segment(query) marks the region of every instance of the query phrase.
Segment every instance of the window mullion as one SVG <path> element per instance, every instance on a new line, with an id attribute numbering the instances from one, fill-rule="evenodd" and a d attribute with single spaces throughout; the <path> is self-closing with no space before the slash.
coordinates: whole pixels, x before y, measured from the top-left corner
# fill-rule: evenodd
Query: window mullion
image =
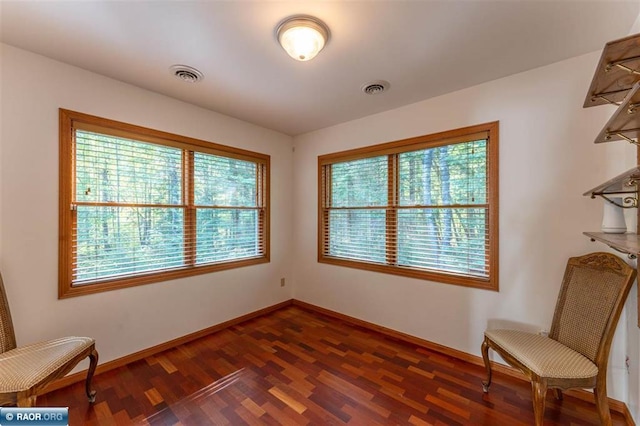
<path id="1" fill-rule="evenodd" d="M 61 174 L 66 173 L 70 169 L 69 187 L 61 190 L 61 205 L 60 207 L 64 209 L 69 208 L 68 217 L 65 213 L 60 215 L 61 218 L 68 218 L 69 223 L 65 224 L 61 224 L 61 232 L 64 227 L 65 232 L 70 232 L 70 238 L 64 239 L 67 241 L 66 248 L 60 255 L 65 257 L 66 271 L 69 271 L 68 276 L 65 272 L 64 278 L 67 282 L 72 283 L 77 279 L 77 274 L 73 266 L 76 262 L 76 256 L 74 253 L 74 247 L 77 242 L 77 218 L 76 193 L 76 182 L 77 178 L 76 161 L 76 150 L 77 150 L 75 129 L 71 126 L 69 135 L 70 141 L 70 150 L 63 160 L 69 162 L 69 167 L 61 167 Z M 69 204 L 62 202 L 62 200 L 69 200 Z"/>
<path id="2" fill-rule="evenodd" d="M 267 230 L 266 223 L 267 217 L 265 208 L 266 204 L 265 201 L 268 196 L 265 183 L 266 177 L 266 173 L 265 166 L 257 163 L 256 168 L 256 204 L 258 215 L 258 238 L 257 242 L 258 246 L 258 252 L 264 256 L 267 252 L 266 242 L 267 236 Z"/>
<path id="3" fill-rule="evenodd" d="M 331 186 L 332 168 L 331 164 L 321 166 L 321 182 L 322 186 L 321 195 L 322 197 L 320 205 L 320 212 L 322 224 L 319 236 L 319 248 L 318 253 L 323 253 L 323 255 L 329 255 L 329 249 L 330 217 L 329 212 L 331 205 Z"/>
<path id="4" fill-rule="evenodd" d="M 194 151 L 188 150 L 183 150 L 183 162 L 182 166 L 183 172 L 183 204 L 185 205 L 184 212 L 184 262 L 186 266 L 194 266 L 196 261 L 196 210 L 194 204 Z"/>
<path id="5" fill-rule="evenodd" d="M 261 165 L 256 165 L 255 186 L 256 187 L 255 194 L 255 205 L 257 208 L 257 216 L 258 238 L 256 242 L 258 246 L 258 253 L 264 254 L 265 247 L 263 243 L 264 239 L 264 216 L 263 203 L 264 195 L 262 183 L 263 178 L 263 169 Z"/>
<path id="6" fill-rule="evenodd" d="M 398 154 L 389 154 L 387 163 L 388 171 L 387 175 L 388 182 L 387 189 L 388 193 L 386 215 L 386 262 L 391 265 L 397 265 L 397 210 L 399 187 L 398 189 L 399 180 L 397 176 L 398 172 Z"/>

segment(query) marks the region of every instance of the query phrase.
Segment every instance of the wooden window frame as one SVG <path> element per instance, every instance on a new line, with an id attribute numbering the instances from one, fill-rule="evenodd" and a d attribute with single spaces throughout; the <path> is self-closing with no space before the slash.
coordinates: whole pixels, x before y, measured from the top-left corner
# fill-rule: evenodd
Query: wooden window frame
<path id="1" fill-rule="evenodd" d="M 499 291 L 499 240 L 498 221 L 499 199 L 498 195 L 499 179 L 498 171 L 499 159 L 498 151 L 499 141 L 499 122 L 496 121 L 453 130 L 344 151 L 318 156 L 318 262 L 370 271 L 386 273 L 448 284 Z M 488 253 L 489 267 L 489 278 L 484 278 L 446 272 L 440 272 L 412 267 L 398 266 L 388 264 L 394 260 L 395 253 L 387 251 L 387 264 L 376 263 L 328 256 L 324 251 L 328 244 L 328 225 L 330 195 L 329 189 L 331 176 L 326 172 L 331 164 L 386 155 L 395 163 L 399 153 L 437 147 L 474 140 L 473 137 L 483 133 L 487 135 L 487 195 L 488 215 L 487 220 L 489 243 Z M 394 221 L 397 216 L 398 179 L 390 172 L 388 186 L 389 202 L 387 218 L 387 239 L 389 240 L 389 232 L 394 232 L 388 221 Z M 396 165 L 389 161 L 389 170 L 397 169 Z M 398 241 L 394 236 L 390 241 Z"/>
<path id="2" fill-rule="evenodd" d="M 60 168 L 59 173 L 59 276 L 58 294 L 60 299 L 164 281 L 269 262 L 270 256 L 270 155 L 227 146 L 81 113 L 60 108 L 59 113 Z M 177 268 L 121 277 L 104 279 L 76 286 L 73 285 L 73 237 L 75 214 L 74 206 L 75 182 L 75 129 L 79 129 L 161 145 L 183 149 L 183 166 L 184 174 L 182 178 L 184 204 L 180 206 L 184 212 L 184 226 L 185 244 L 184 255 L 186 266 Z M 262 224 L 262 254 L 254 257 L 195 266 L 195 217 L 193 167 L 194 152 L 200 152 L 257 163 L 257 176 L 258 183 L 257 206 L 259 220 Z"/>

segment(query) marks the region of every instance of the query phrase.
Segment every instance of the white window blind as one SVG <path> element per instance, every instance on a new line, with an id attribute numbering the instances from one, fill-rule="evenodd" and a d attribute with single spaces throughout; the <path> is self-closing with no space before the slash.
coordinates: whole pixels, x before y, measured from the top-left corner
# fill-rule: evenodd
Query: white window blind
<path id="1" fill-rule="evenodd" d="M 487 203 L 487 159 L 486 140 L 478 140 L 399 154 L 399 186 L 400 190 L 397 229 L 398 265 L 416 267 L 488 278 L 489 272 L 488 252 L 489 240 L 487 223 L 489 207 Z"/>
<path id="2" fill-rule="evenodd" d="M 258 167 L 256 163 L 201 153 L 194 153 L 195 176 L 194 180 L 197 236 L 196 264 L 224 261 L 230 259 L 249 258 L 263 254 L 263 235 L 260 225 L 261 209 L 258 204 L 258 188 L 259 182 Z"/>
<path id="3" fill-rule="evenodd" d="M 128 287 L 269 262 L 269 171 L 270 159 L 268 155 L 67 110 L 60 109 L 59 297 L 63 298 Z"/>
<path id="4" fill-rule="evenodd" d="M 321 175 L 319 260 L 346 266 L 361 264 L 363 268 L 413 276 L 423 271 L 429 279 L 439 276 L 455 277 L 454 283 L 458 284 L 469 278 L 483 288 L 492 277 L 492 268 L 497 262 L 497 205 L 491 205 L 492 194 L 497 194 L 497 165 L 491 162 L 490 145 L 490 132 L 475 130 L 467 135 L 457 135 L 451 139 L 430 141 L 412 140 L 406 144 L 398 143 L 382 144 L 379 149 L 368 148 L 361 153 L 357 150 L 346 152 L 343 159 L 339 152 L 320 158 Z"/>
<path id="5" fill-rule="evenodd" d="M 180 149 L 76 130 L 75 179 L 75 205 L 77 217 L 74 235 L 74 253 L 73 276 L 76 283 L 178 267 L 183 265 L 183 244 L 184 210 L 182 200 L 182 153 Z"/>
<path id="6" fill-rule="evenodd" d="M 387 156 L 383 156 L 335 164 L 331 166 L 330 204 L 332 208 L 328 211 L 328 253 L 332 256 L 376 262 L 384 262 L 386 254 L 385 245 L 385 228 L 387 201 L 387 183 L 388 179 Z"/>

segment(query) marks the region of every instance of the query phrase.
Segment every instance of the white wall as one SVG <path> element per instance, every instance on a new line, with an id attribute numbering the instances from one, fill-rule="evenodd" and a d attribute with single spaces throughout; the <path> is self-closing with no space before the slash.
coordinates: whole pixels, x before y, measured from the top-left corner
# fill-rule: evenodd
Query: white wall
<path id="1" fill-rule="evenodd" d="M 624 156 L 629 147 L 619 144 L 594 145 L 593 140 L 615 108 L 607 106 L 585 109 L 581 108 L 600 53 L 592 53 L 432 99 L 303 135 L 294 138 L 294 294 L 295 298 L 472 354 L 479 355 L 483 331 L 500 320 L 513 320 L 538 329 L 548 329 L 567 258 L 593 251 L 605 251 L 607 247 L 589 241 L 581 232 L 600 229 L 602 202 L 583 197 L 582 193 L 611 177 L 607 172 L 607 165 Z M 323 154 L 488 122 L 500 120 L 500 292 L 467 288 L 317 263 L 317 195 L 308 188 L 317 188 L 317 157 Z M 624 369 L 624 339 L 618 340 L 610 374 L 610 397 L 626 400 L 626 375 Z"/>
<path id="2" fill-rule="evenodd" d="M 262 128 L 5 45 L 0 45 L 1 52 L 2 127 L 0 135 L 0 202 L 3 207 L 0 225 L 0 244 L 5 248 L 0 259 L 19 344 L 66 335 L 87 335 L 95 338 L 102 362 L 126 355 L 291 298 L 291 286 L 280 288 L 280 277 L 290 278 L 292 202 L 292 137 Z M 58 225 L 58 108 L 64 108 L 218 143 L 265 153 L 271 155 L 271 263 L 63 300 L 57 299 Z M 185 85 L 185 90 L 198 90 L 197 86 Z"/>

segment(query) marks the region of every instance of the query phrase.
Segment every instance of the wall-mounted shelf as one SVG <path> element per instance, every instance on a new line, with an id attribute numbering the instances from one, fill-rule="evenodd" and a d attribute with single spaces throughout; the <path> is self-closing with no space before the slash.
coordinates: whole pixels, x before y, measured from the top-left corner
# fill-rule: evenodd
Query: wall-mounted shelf
<path id="1" fill-rule="evenodd" d="M 604 48 L 589 89 L 583 107 L 612 104 L 619 106 L 598 136 L 595 143 L 600 143 L 618 140 L 625 140 L 637 146 L 637 162 L 638 166 L 586 192 L 592 198 L 599 196 L 611 203 L 624 207 L 638 207 L 638 183 L 640 179 L 640 115 L 637 111 L 640 106 L 640 33 L 607 43 Z M 593 241 L 598 241 L 607 245 L 617 251 L 625 254 L 631 259 L 636 259 L 640 254 L 640 228 L 636 227 L 637 233 L 616 234 L 599 232 L 583 232 Z M 620 194 L 624 196 L 623 206 L 606 196 L 610 194 Z M 638 326 L 640 329 L 640 291 L 638 297 Z"/>
<path id="2" fill-rule="evenodd" d="M 640 183 L 640 166 L 637 166 L 591 189 L 583 194 L 585 196 L 589 196 L 592 198 L 599 196 L 617 205 L 606 196 L 611 195 L 618 194 L 622 195 L 629 194 L 624 197 L 624 204 L 618 206 L 626 208 L 638 206 L 638 183 Z"/>
<path id="3" fill-rule="evenodd" d="M 634 35 L 624 38 L 609 42 L 605 46 L 583 106 L 588 107 L 606 104 L 618 104 L 623 100 L 627 93 L 640 78 L 640 35 Z"/>
<path id="4" fill-rule="evenodd" d="M 640 237 L 638 234 L 634 233 L 614 234 L 598 232 L 583 232 L 583 234 L 590 238 L 593 241 L 598 241 L 607 245 L 617 251 L 626 254 L 631 259 L 635 259 L 640 253 Z"/>
<path id="5" fill-rule="evenodd" d="M 640 137 L 640 82 L 637 82 L 628 93 L 612 116 L 605 125 L 596 138 L 595 143 L 602 143 L 620 140 L 624 140 L 637 145 Z"/>

